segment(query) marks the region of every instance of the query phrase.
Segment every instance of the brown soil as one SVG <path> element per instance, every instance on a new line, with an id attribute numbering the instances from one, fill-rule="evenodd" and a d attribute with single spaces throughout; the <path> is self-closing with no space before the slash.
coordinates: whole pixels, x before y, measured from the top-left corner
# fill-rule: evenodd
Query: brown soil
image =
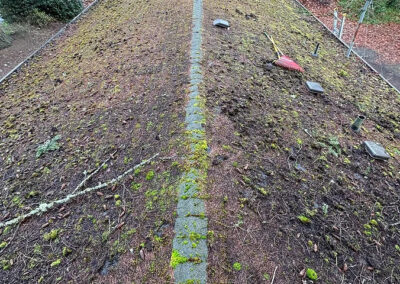
<path id="1" fill-rule="evenodd" d="M 39 28 L 27 25 L 23 27 L 23 31 L 21 31 L 13 35 L 12 36 L 12 44 L 10 47 L 0 50 L 0 79 L 4 76 L 34 51 L 42 45 L 49 38 L 65 24 L 59 23 L 53 23 L 47 27 L 43 28 Z"/>
<path id="2" fill-rule="evenodd" d="M 8 245 L 0 251 L 0 283 L 38 282 L 45 283 L 65 282 L 84 283 L 92 281 L 103 283 L 118 283 L 136 280 L 142 283 L 165 283 L 172 277 L 169 265 L 176 201 L 175 184 L 180 172 L 181 134 L 188 77 L 191 12 L 191 1 L 150 1 L 108 0 L 100 3 L 96 8 L 70 29 L 55 43 L 47 48 L 28 65 L 0 86 L 0 126 L 0 186 L 2 193 L 0 200 L 0 220 L 5 221 L 36 207 L 41 203 L 61 198 L 70 193 L 84 178 L 84 171 L 91 172 L 107 159 L 112 158 L 103 169 L 88 182 L 87 187 L 116 177 L 134 165 L 158 152 L 163 157 L 117 185 L 86 196 L 41 216 L 32 218 L 18 226 L 3 229 L 0 240 Z M 37 147 L 56 135 L 61 135 L 60 149 L 35 158 Z M 57 237 L 53 240 L 45 240 L 45 234 L 58 229 Z M 154 171 L 154 178 L 145 179 L 149 171 Z"/>
<path id="3" fill-rule="evenodd" d="M 12 45 L 9 47 L 4 49 L 0 49 L 0 79 L 7 74 L 16 66 L 23 61 L 33 52 L 43 45 L 49 38 L 63 27 L 65 23 L 54 22 L 45 27 L 40 28 L 38 27 L 28 25 L 24 25 L 17 29 L 20 30 L 12 35 Z M 89 6 L 94 0 L 87 0 L 83 1 L 84 7 Z"/>
<path id="4" fill-rule="evenodd" d="M 274 283 L 299 283 L 306 280 L 303 270 L 310 267 L 318 273 L 319 283 L 398 283 L 400 279 L 400 253 L 396 247 L 399 243 L 400 157 L 400 96 L 356 58 L 346 59 L 343 55 L 346 49 L 339 43 L 310 16 L 291 1 L 244 1 L 234 0 L 226 4 L 210 0 L 205 2 L 204 47 L 207 51 L 204 62 L 207 103 L 209 114 L 207 131 L 210 141 L 212 164 L 209 172 L 210 198 L 208 202 L 209 230 L 213 231 L 214 239 L 210 239 L 209 274 L 210 283 L 270 283 L 275 273 Z M 302 74 L 269 65 L 276 58 L 270 43 L 262 33 L 264 29 L 273 35 L 281 49 L 305 68 L 306 72 Z M 365 139 L 380 142 L 393 155 L 389 162 L 377 161 L 368 156 L 361 144 Z M 368 116 L 360 135 L 353 133 L 349 126 L 359 113 Z M 305 80 L 320 82 L 325 89 L 325 95 L 310 94 L 305 87 Z M 210 24 L 216 18 L 228 19 L 232 25 L 229 30 L 217 29 Z M 309 56 L 318 41 L 324 46 L 318 59 Z M 235 261 L 241 264 L 240 272 L 232 268 Z M 310 223 L 302 223 L 297 216 L 307 217 Z"/>

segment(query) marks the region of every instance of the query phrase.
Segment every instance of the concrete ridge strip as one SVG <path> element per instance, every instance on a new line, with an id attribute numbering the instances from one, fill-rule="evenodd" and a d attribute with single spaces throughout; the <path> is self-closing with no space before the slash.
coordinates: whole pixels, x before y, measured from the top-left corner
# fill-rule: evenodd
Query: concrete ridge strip
<path id="1" fill-rule="evenodd" d="M 341 43 L 348 49 L 349 47 L 349 45 L 341 39 L 340 39 L 335 35 L 333 33 L 324 23 L 309 10 L 298 0 L 294 0 L 295 2 L 309 13 L 314 18 L 327 30 L 330 32 L 333 37 Z M 400 90 L 399 90 L 382 75 L 369 63 L 363 58 L 353 49 L 352 52 L 353 53 L 365 64 L 373 71 L 379 75 L 387 84 L 399 93 L 400 93 Z"/>
<path id="2" fill-rule="evenodd" d="M 66 31 L 68 27 L 75 23 L 78 20 L 85 14 L 101 0 L 96 0 L 93 2 L 83 10 L 69 22 L 56 33 L 49 39 L 37 49 L 34 51 L 27 57 L 10 71 L 4 76 L 0 79 L 0 84 L 2 83 L 15 72 L 19 70 L 23 65 L 27 63 L 31 60 L 36 56 L 46 47 L 51 43 L 54 41 Z"/>
<path id="3" fill-rule="evenodd" d="M 205 130 L 204 125 L 205 121 L 204 108 L 204 104 L 199 91 L 199 86 L 202 82 L 201 62 L 202 56 L 201 46 L 202 38 L 202 0 L 193 0 L 192 30 L 192 34 L 190 54 L 190 84 L 185 122 L 186 126 L 186 146 L 188 146 L 189 152 L 186 158 L 187 167 L 181 178 L 178 188 L 177 218 L 175 222 L 173 246 L 170 265 L 174 270 L 174 275 L 175 283 L 207 283 L 207 261 L 208 257 L 207 238 L 207 227 L 208 221 L 205 215 L 205 204 L 201 196 L 206 183 L 207 171 L 207 143 L 205 137 Z"/>

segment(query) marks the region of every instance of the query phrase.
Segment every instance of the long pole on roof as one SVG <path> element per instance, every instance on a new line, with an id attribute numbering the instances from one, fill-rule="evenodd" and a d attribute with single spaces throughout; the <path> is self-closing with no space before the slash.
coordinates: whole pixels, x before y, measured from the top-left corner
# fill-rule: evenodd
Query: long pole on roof
<path id="1" fill-rule="evenodd" d="M 339 39 L 341 39 L 343 34 L 346 17 L 346 13 L 345 15 L 344 13 L 341 21 L 341 24 L 339 34 Z"/>
<path id="2" fill-rule="evenodd" d="M 349 46 L 349 48 L 346 55 L 348 57 L 350 57 L 354 44 L 356 38 L 359 31 L 361 25 L 364 19 L 366 13 L 368 9 L 368 8 L 372 2 L 372 0 L 367 0 L 362 10 L 362 11 L 355 33 L 351 42 Z"/>
<path id="3" fill-rule="evenodd" d="M 338 17 L 338 12 L 336 8 L 334 11 L 334 15 L 333 30 L 333 34 L 334 32 L 335 36 L 339 36 L 338 35 L 339 32 L 337 27 Z"/>

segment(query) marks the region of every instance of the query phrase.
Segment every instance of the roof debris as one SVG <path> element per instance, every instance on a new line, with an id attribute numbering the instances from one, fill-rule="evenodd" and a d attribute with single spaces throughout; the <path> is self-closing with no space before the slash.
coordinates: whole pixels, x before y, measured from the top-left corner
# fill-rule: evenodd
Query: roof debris
<path id="1" fill-rule="evenodd" d="M 215 21 L 214 19 L 213 25 L 218 27 L 225 28 L 229 28 L 230 26 L 229 22 L 225 20 L 221 19 L 216 19 Z"/>
<path id="2" fill-rule="evenodd" d="M 307 88 L 313 93 L 320 93 L 320 94 L 324 93 L 324 90 L 320 84 L 316 82 L 306 81 Z"/>
<path id="3" fill-rule="evenodd" d="M 390 157 L 390 156 L 386 151 L 383 146 L 378 143 L 370 141 L 366 141 L 362 144 L 364 144 L 366 150 L 369 154 L 372 157 L 376 159 L 385 160 L 389 159 Z"/>

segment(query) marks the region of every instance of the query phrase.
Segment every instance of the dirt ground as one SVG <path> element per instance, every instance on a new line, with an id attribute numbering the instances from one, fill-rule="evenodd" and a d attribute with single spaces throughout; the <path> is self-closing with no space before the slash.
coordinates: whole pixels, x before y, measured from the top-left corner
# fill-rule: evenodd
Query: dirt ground
<path id="1" fill-rule="evenodd" d="M 28 56 L 46 42 L 49 38 L 63 27 L 65 23 L 54 22 L 56 23 L 50 23 L 48 26 L 40 28 L 35 26 L 25 25 L 18 29 L 19 31 L 12 35 L 12 45 L 9 47 L 4 49 L 0 49 L 0 79 L 4 76 L 16 66 L 21 62 L 25 60 Z M 83 1 L 84 7 L 89 6 L 94 0 L 87 0 Z"/>
<path id="2" fill-rule="evenodd" d="M 10 47 L 0 50 L 0 79 L 4 76 L 27 57 L 30 54 L 42 45 L 49 38 L 64 25 L 61 23 L 54 23 L 49 26 L 45 28 L 39 28 L 30 26 L 26 26 L 22 32 L 18 32 L 12 36 L 12 44 Z"/>
<path id="3" fill-rule="evenodd" d="M 208 202 L 209 229 L 215 237 L 209 244 L 209 283 L 271 283 L 301 283 L 305 278 L 305 269 L 310 268 L 316 271 L 320 283 L 398 283 L 400 279 L 398 243 L 399 239 L 400 137 L 399 94 L 392 90 L 375 74 L 354 58 L 348 60 L 343 56 L 345 49 L 306 12 L 289 1 L 236 1 L 223 4 L 218 1 L 205 1 L 205 92 L 209 114 L 207 131 L 210 141 L 212 165 L 209 174 L 211 198 Z M 282 50 L 303 66 L 306 72 L 302 74 L 276 67 L 270 64 L 276 58 L 270 43 L 263 34 L 264 29 L 273 36 Z M 379 141 L 393 155 L 389 162 L 373 160 L 360 144 L 366 140 Z M 360 134 L 353 133 L 349 126 L 358 114 L 366 115 L 367 119 Z M 310 94 L 305 85 L 306 80 L 320 82 L 326 92 L 322 95 Z M 228 19 L 232 25 L 229 30 L 216 29 L 210 24 L 214 18 Z M 323 45 L 319 59 L 310 55 L 317 41 Z"/>
<path id="4" fill-rule="evenodd" d="M 160 153 L 159 159 L 131 175 L 119 184 L 80 198 L 39 217 L 30 218 L 19 226 L 3 228 L 0 240 L 1 283 L 53 283 L 58 282 L 87 283 L 93 281 L 97 283 L 116 283 L 136 281 L 140 283 L 166 283 L 173 273 L 169 266 L 176 200 L 175 184 L 180 174 L 182 151 L 180 147 L 184 117 L 184 106 L 188 77 L 191 11 L 191 1 L 182 0 L 166 1 L 123 1 L 109 0 L 103 2 L 18 73 L 1 85 L 0 119 L 1 131 L 0 156 L 1 220 L 6 221 L 35 208 L 40 204 L 61 198 L 72 192 L 81 181 L 105 161 L 110 159 L 85 186 L 92 186 L 115 177 L 156 153 Z M 38 146 L 57 135 L 61 135 L 60 148 L 36 158 Z"/>

